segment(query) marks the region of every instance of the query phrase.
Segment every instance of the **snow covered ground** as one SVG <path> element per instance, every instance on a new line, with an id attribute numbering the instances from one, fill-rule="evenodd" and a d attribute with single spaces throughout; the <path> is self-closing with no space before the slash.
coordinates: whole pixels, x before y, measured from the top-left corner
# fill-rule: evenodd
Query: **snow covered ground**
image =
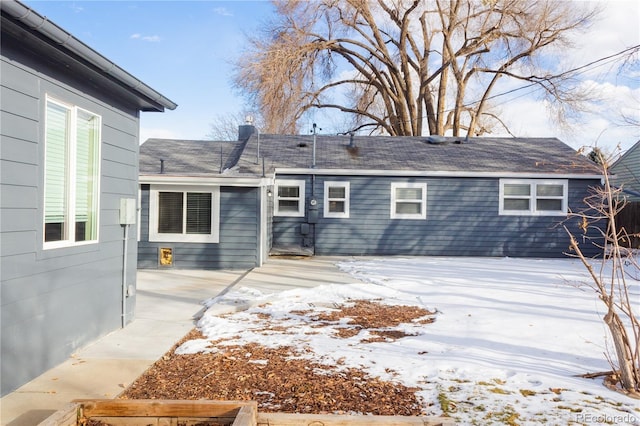
<path id="1" fill-rule="evenodd" d="M 545 260 L 501 258 L 431 258 L 420 257 L 343 261 L 338 267 L 354 276 L 354 284 L 339 284 L 267 294 L 242 287 L 205 302 L 208 309 L 197 326 L 210 339 L 232 339 L 229 344 L 256 342 L 270 347 L 291 346 L 310 349 L 305 355 L 319 362 L 362 369 L 372 375 L 418 388 L 427 414 L 438 415 L 446 413 L 462 424 L 544 424 L 557 425 L 580 424 L 623 424 L 640 425 L 640 405 L 638 401 L 607 389 L 601 380 L 575 377 L 580 374 L 610 370 L 604 355 L 607 351 L 607 331 L 602 323 L 603 306 L 591 289 L 579 283 L 589 282 L 586 272 L 579 261 L 571 259 Z M 338 338 L 333 327 L 313 328 L 313 315 L 356 299 L 376 299 L 385 304 L 417 306 L 436 311 L 435 322 L 429 324 L 409 323 L 396 327 L 410 336 L 387 342 L 363 343 L 365 329 L 354 337 Z M 218 350 L 207 340 L 188 341 L 177 350 L 181 353 Z M 251 304 L 249 309 L 221 317 L 222 308 Z M 635 301 L 640 300 L 640 281 L 629 279 Z"/>

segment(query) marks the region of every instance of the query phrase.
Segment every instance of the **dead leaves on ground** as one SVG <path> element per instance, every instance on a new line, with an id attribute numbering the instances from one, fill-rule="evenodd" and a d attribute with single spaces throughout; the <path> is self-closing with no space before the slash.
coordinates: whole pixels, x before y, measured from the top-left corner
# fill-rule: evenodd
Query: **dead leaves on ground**
<path id="1" fill-rule="evenodd" d="M 321 322 L 320 326 L 339 323 L 344 318 L 350 319 L 348 324 L 340 328 L 338 332 L 339 337 L 346 338 L 359 334 L 360 330 L 365 329 L 369 330 L 371 334 L 377 335 L 379 339 L 365 339 L 360 342 L 366 343 L 395 340 L 411 335 L 399 330 L 389 330 L 404 323 L 428 324 L 435 321 L 435 313 L 419 307 L 400 305 L 384 305 L 371 300 L 355 300 L 352 305 L 342 305 L 333 310 L 315 315 L 311 314 L 311 317 Z"/>
<path id="2" fill-rule="evenodd" d="M 202 399 L 225 400 L 256 400 L 261 411 L 303 413 L 368 413 L 378 415 L 416 415 L 423 414 L 421 401 L 415 395 L 417 389 L 369 376 L 359 370 L 336 365 L 326 365 L 307 359 L 304 353 L 308 348 L 281 347 L 270 348 L 254 343 L 242 345 L 217 345 L 220 351 L 176 356 L 174 349 L 187 340 L 204 338 L 200 332 L 194 330 L 131 385 L 120 397 L 130 399 Z M 348 304 L 317 312 L 313 310 L 291 312 L 292 315 L 308 317 L 315 327 L 335 327 L 337 339 L 356 336 L 363 330 L 368 330 L 367 338 L 360 343 L 389 342 L 411 335 L 393 328 L 406 323 L 428 324 L 434 321 L 434 313 L 419 307 L 387 305 L 369 300 L 355 300 Z M 260 313 L 261 320 L 269 321 L 268 314 Z"/>

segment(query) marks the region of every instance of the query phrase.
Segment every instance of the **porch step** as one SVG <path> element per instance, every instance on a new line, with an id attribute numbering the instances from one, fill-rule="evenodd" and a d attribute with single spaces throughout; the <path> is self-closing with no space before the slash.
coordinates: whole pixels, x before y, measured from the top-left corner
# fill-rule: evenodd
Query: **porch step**
<path id="1" fill-rule="evenodd" d="M 277 246 L 271 248 L 270 252 L 270 256 L 295 256 L 310 257 L 314 255 L 314 249 L 309 247 L 293 246 Z"/>

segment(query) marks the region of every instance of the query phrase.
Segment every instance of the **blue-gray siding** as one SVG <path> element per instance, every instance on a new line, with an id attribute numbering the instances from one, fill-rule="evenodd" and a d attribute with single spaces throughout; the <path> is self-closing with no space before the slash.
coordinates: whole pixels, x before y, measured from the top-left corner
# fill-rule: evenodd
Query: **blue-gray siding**
<path id="1" fill-rule="evenodd" d="M 258 265 L 259 233 L 259 188 L 237 187 L 220 187 L 220 206 L 219 243 L 213 244 L 209 243 L 161 242 L 149 242 L 149 185 L 142 185 L 141 196 L 141 225 L 138 255 L 138 268 L 145 269 L 154 269 L 159 267 L 158 260 L 158 250 L 162 247 L 169 247 L 173 248 L 174 268 L 183 269 L 247 269 Z"/>
<path id="2" fill-rule="evenodd" d="M 310 177 L 286 175 L 286 179 L 306 179 L 305 191 L 307 208 L 314 192 L 321 212 L 319 222 L 311 227 L 310 237 L 300 235 L 300 225 L 308 219 L 274 216 L 273 221 L 273 247 L 304 246 L 313 247 L 316 255 L 402 255 L 560 257 L 567 251 L 569 240 L 560 222 L 567 218 L 554 216 L 499 216 L 499 178 L 436 178 L 317 176 L 312 191 Z M 427 220 L 390 219 L 390 182 L 427 182 Z M 325 180 L 350 181 L 350 218 L 323 218 L 323 189 Z M 582 201 L 587 194 L 589 186 L 599 185 L 599 181 L 571 180 L 569 184 L 569 208 L 576 212 L 584 208 Z M 578 220 L 574 218 L 567 221 L 570 230 L 579 236 L 583 233 L 577 226 Z M 588 254 L 597 254 L 597 248 L 588 246 Z"/>
<path id="3" fill-rule="evenodd" d="M 1 86 L 0 214 L 1 326 L 1 394 L 6 394 L 64 360 L 75 350 L 119 327 L 121 323 L 121 291 L 123 268 L 123 229 L 119 222 L 119 204 L 121 198 L 137 198 L 138 152 L 138 114 L 135 107 L 125 111 L 114 102 L 105 102 L 98 96 L 99 88 L 79 85 L 77 81 L 66 80 L 60 70 L 49 70 L 50 65 L 4 40 L 0 66 Z M 102 116 L 99 234 L 99 243 L 60 249 L 43 250 L 44 119 L 46 94 Z M 135 286 L 136 232 L 132 226 L 129 240 L 127 284 Z M 127 300 L 127 316 L 132 319 L 135 303 L 133 296 Z"/>

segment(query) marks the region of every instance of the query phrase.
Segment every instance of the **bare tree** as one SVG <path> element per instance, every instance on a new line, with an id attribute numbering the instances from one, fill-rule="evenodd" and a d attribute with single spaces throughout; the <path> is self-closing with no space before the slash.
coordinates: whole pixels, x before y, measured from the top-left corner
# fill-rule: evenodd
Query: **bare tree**
<path id="1" fill-rule="evenodd" d="M 590 275 L 592 288 L 604 305 L 606 311 L 603 320 L 609 331 L 613 345 L 614 355 L 606 355 L 613 369 L 606 383 L 613 388 L 636 398 L 640 398 L 640 323 L 637 316 L 637 300 L 633 300 L 629 288 L 629 270 L 633 268 L 637 272 L 640 267 L 631 250 L 625 249 L 621 243 L 628 242 L 630 237 L 625 230 L 617 227 L 616 216 L 624 207 L 626 203 L 620 189 L 610 185 L 607 159 L 599 153 L 598 161 L 603 170 L 604 184 L 601 188 L 594 188 L 591 196 L 585 199 L 587 210 L 570 215 L 581 220 L 583 229 L 592 226 L 599 231 L 602 241 L 601 246 L 604 255 L 599 263 L 585 257 L 576 238 L 564 227 L 570 238 L 571 255 L 580 259 Z"/>
<path id="2" fill-rule="evenodd" d="M 623 62 L 619 68 L 618 75 L 622 75 L 625 74 L 630 76 L 635 75 L 640 71 L 640 45 L 636 45 L 629 49 L 623 58 Z M 640 128 L 640 115 L 637 110 L 632 114 L 621 110 L 622 121 L 621 125 L 628 126 L 636 128 Z M 640 105 L 640 99 L 632 94 L 629 95 L 631 99 L 630 104 Z"/>
<path id="3" fill-rule="evenodd" d="M 491 96 L 500 79 L 514 79 L 541 87 L 551 99 L 564 106 L 574 104 L 579 98 L 568 83 L 572 75 L 556 70 L 548 71 L 538 59 L 540 53 L 568 46 L 567 36 L 585 27 L 596 14 L 594 10 L 572 2 L 542 0 L 533 2 L 521 0 L 357 0 L 275 0 L 277 19 L 266 25 L 262 33 L 249 39 L 249 48 L 236 63 L 234 83 L 265 114 L 266 132 L 292 133 L 298 130 L 298 120 L 308 109 L 319 108 L 341 111 L 354 117 L 352 130 L 364 129 L 394 135 L 446 134 L 481 134 L 493 126 L 504 124 L 490 110 Z"/>
<path id="4" fill-rule="evenodd" d="M 228 113 L 216 115 L 210 124 L 210 130 L 207 136 L 208 139 L 218 141 L 236 141 L 238 138 L 239 125 L 247 124 L 247 120 L 248 120 L 259 129 L 263 127 L 263 122 L 262 118 L 259 114 L 255 114 L 249 111 L 245 111 L 237 113 Z"/>

